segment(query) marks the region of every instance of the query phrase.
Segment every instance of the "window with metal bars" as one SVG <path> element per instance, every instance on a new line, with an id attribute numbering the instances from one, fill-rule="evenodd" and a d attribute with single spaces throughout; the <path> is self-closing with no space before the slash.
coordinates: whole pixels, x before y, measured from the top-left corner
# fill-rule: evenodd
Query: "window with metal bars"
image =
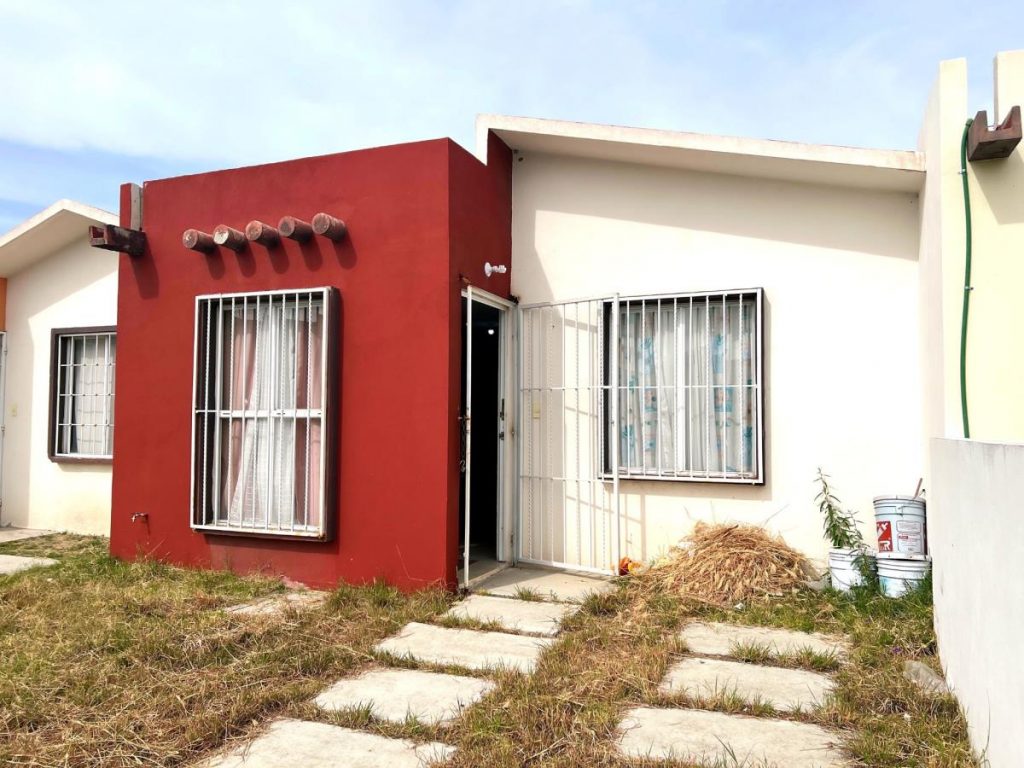
<path id="1" fill-rule="evenodd" d="M 54 461 L 94 460 L 110 460 L 113 452 L 114 420 L 113 414 L 116 362 L 116 335 L 113 328 L 55 329 L 52 334 L 52 355 L 49 454 Z"/>
<path id="2" fill-rule="evenodd" d="M 331 368 L 330 343 L 336 299 L 333 289 L 198 296 L 196 314 L 192 503 L 192 526 L 203 530 L 322 538 L 327 535 L 328 412 Z"/>
<path id="3" fill-rule="evenodd" d="M 610 473 L 615 452 L 610 440 L 617 440 L 618 474 L 623 478 L 756 483 L 764 482 L 763 442 L 762 331 L 763 299 L 761 289 L 742 291 L 716 292 L 620 299 L 606 303 L 606 384 L 611 397 L 617 398 L 618 427 L 612 426 L 613 408 L 606 402 L 605 469 Z"/>

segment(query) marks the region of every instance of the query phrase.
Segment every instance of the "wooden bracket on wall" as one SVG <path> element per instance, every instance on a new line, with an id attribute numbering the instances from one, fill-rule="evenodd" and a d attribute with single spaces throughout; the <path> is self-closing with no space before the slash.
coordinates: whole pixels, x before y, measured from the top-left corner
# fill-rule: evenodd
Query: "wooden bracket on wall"
<path id="1" fill-rule="evenodd" d="M 89 232 L 90 246 L 98 248 L 125 253 L 132 257 L 139 257 L 144 253 L 146 246 L 146 235 L 142 231 L 127 229 L 114 225 L 105 225 L 101 226 L 89 226 Z"/>
<path id="2" fill-rule="evenodd" d="M 316 214 L 312 220 L 312 228 L 315 234 L 326 237 L 331 240 L 337 242 L 345 238 L 347 231 L 347 227 L 344 221 L 326 213 L 321 212 Z"/>
<path id="3" fill-rule="evenodd" d="M 188 229 L 183 232 L 182 239 L 183 246 L 189 249 L 203 253 L 212 253 L 216 247 L 213 238 L 210 234 L 194 229 Z"/>
<path id="4" fill-rule="evenodd" d="M 987 111 L 979 111 L 971 125 L 968 134 L 968 159 L 972 161 L 1007 158 L 1022 140 L 1021 106 L 1013 106 L 1004 121 L 994 128 L 988 128 Z"/>
<path id="5" fill-rule="evenodd" d="M 246 248 L 248 242 L 244 233 L 238 230 L 225 225 L 218 225 L 213 232 L 213 240 L 216 245 L 223 246 L 235 251 L 239 252 Z"/>
<path id="6" fill-rule="evenodd" d="M 313 230 L 310 224 L 306 222 L 291 216 L 286 216 L 280 219 L 278 230 L 281 236 L 300 242 L 305 242 L 309 240 L 313 237 Z"/>
<path id="7" fill-rule="evenodd" d="M 277 229 L 269 225 L 257 220 L 253 220 L 246 225 L 245 234 L 246 238 L 251 242 L 256 242 L 268 248 L 276 246 L 280 241 L 280 235 Z"/>

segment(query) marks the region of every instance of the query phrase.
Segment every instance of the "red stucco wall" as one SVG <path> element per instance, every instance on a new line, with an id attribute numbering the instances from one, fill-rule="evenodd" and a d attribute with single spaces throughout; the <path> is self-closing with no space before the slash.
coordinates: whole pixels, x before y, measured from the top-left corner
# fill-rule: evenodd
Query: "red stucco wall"
<path id="1" fill-rule="evenodd" d="M 149 182 L 144 187 L 144 225 L 149 251 L 137 260 L 122 255 L 119 278 L 119 327 L 111 550 L 118 557 L 152 556 L 179 564 L 283 575 L 319 588 L 381 577 L 407 590 L 454 579 L 452 504 L 452 423 L 457 423 L 458 389 L 453 406 L 452 342 L 461 343 L 453 260 L 485 260 L 510 251 L 509 157 L 498 152 L 499 163 L 488 168 L 445 139 Z M 338 448 L 330 473 L 336 483 L 335 538 L 324 543 L 200 533 L 190 529 L 190 459 L 194 313 L 195 296 L 207 293 L 309 288 L 332 285 L 340 290 Z M 226 249 L 209 258 L 181 246 L 181 232 L 190 227 L 209 232 L 219 223 L 242 229 L 253 218 L 275 224 L 285 214 L 307 219 L 320 210 L 341 217 L 349 224 L 349 238 L 337 245 L 322 237 L 303 245 L 288 241 L 274 253 L 256 244 L 240 255 Z M 122 193 L 122 224 L 128 226 L 127 200 Z M 147 515 L 132 523 L 135 512 Z"/>
<path id="2" fill-rule="evenodd" d="M 511 287 L 511 217 L 512 153 L 500 139 L 490 134 L 487 167 L 453 143 L 450 158 L 450 214 L 451 226 L 449 278 L 450 284 L 448 360 L 449 408 L 454 417 L 449 420 L 448 443 L 449 459 L 447 477 L 448 497 L 447 580 L 454 582 L 459 543 L 459 485 L 463 480 L 459 469 L 461 428 L 458 416 L 463 376 L 461 369 L 461 347 L 464 330 L 461 317 L 461 292 L 467 283 L 504 298 L 508 298 Z M 485 276 L 483 264 L 487 263 L 508 265 L 509 269 L 504 275 Z"/>

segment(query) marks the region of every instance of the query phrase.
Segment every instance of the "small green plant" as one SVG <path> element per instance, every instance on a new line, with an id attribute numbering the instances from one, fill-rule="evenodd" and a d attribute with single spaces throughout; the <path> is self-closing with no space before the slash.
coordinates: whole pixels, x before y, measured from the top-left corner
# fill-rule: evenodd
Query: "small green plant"
<path id="1" fill-rule="evenodd" d="M 862 550 L 864 546 L 863 536 L 857 526 L 854 512 L 841 510 L 841 503 L 830 484 L 830 478 L 819 466 L 817 477 L 817 482 L 821 487 L 815 499 L 823 518 L 824 533 L 833 548 Z"/>

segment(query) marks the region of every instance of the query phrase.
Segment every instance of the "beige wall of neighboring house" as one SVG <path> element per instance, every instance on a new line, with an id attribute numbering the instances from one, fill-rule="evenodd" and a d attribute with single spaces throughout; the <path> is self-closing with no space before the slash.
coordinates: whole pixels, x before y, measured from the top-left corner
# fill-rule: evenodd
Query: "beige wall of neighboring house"
<path id="1" fill-rule="evenodd" d="M 1018 288 L 1024 278 L 1024 148 L 1020 144 L 1009 158 L 968 163 L 973 251 L 967 345 L 967 398 L 971 439 L 1024 441 L 1024 400 L 1019 396 L 1024 378 L 1024 333 L 1018 332 L 1020 323 Z M 925 437 L 963 437 L 960 392 L 960 354 L 965 267 L 966 227 L 959 148 L 966 120 L 975 111 L 969 108 L 965 59 L 942 62 L 923 122 L 919 146 L 927 161 L 927 180 L 922 194 L 921 253 L 922 358 L 927 385 L 923 391 L 927 430 Z M 999 54 L 994 62 L 995 100 L 989 123 L 1001 122 L 1013 105 L 1024 105 L 1024 50 Z"/>
<path id="2" fill-rule="evenodd" d="M 85 237 L 89 223 L 115 223 L 115 215 L 74 203 L 59 203 L 38 221 L 11 233 L 0 242 L 0 274 L 13 262 L 16 267 L 8 272 L 6 327 L 8 355 L 5 362 L 6 388 L 3 417 L 4 425 L 1 525 L 109 535 L 111 467 L 109 463 L 56 463 L 47 456 L 52 329 L 116 325 L 117 254 L 90 248 Z"/>
<path id="3" fill-rule="evenodd" d="M 648 560 L 678 542 L 697 521 L 737 521 L 764 524 L 804 551 L 820 557 L 827 551 L 814 502 L 816 467 L 830 471 L 845 503 L 860 512 L 867 533 L 873 495 L 912 492 L 923 466 L 918 289 L 918 186 L 921 176 L 908 152 L 882 158 L 882 165 L 909 164 L 907 174 L 862 175 L 858 162 L 835 170 L 833 185 L 814 167 L 822 149 L 817 147 L 781 166 L 757 170 L 762 176 L 712 172 L 715 158 L 675 161 L 670 154 L 651 162 L 627 162 L 522 149 L 514 166 L 513 291 L 523 303 L 566 300 L 589 296 L 664 294 L 760 287 L 765 290 L 766 482 L 763 486 L 726 485 L 709 482 L 621 480 L 625 555 Z M 747 167 L 767 162 L 754 155 Z"/>

